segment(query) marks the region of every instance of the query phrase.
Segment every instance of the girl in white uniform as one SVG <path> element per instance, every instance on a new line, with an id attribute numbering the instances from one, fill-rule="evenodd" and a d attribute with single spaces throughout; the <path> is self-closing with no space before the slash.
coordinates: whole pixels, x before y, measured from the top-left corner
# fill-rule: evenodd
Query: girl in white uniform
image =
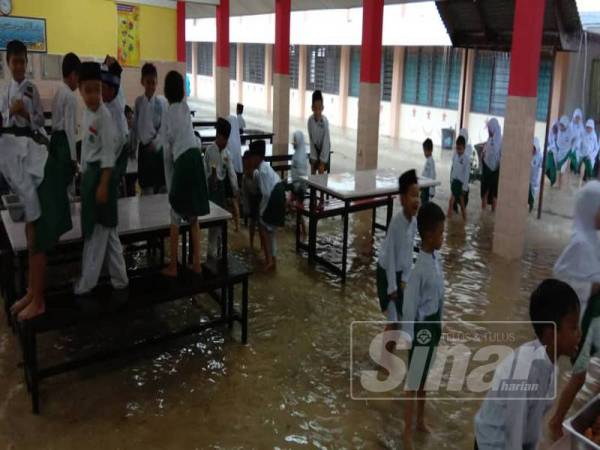
<path id="1" fill-rule="evenodd" d="M 243 171 L 243 167 L 241 149 L 241 140 L 239 130 L 240 129 L 237 117 L 234 115 L 230 115 L 228 119 L 227 119 L 231 126 L 231 132 L 228 140 L 227 147 L 228 156 L 231 160 L 238 188 L 241 186 Z M 240 209 L 239 205 L 240 201 L 239 196 L 232 191 L 230 198 L 233 212 L 235 231 L 239 231 Z"/>
<path id="2" fill-rule="evenodd" d="M 482 209 L 485 209 L 491 203 L 493 212 L 496 208 L 498 189 L 500 164 L 502 147 L 502 135 L 500 125 L 496 118 L 491 118 L 488 123 L 489 138 L 484 147 L 483 154 L 483 167 L 481 188 L 482 204 Z"/>
<path id="3" fill-rule="evenodd" d="M 581 141 L 580 148 L 577 159 L 577 166 L 579 167 L 580 179 L 580 188 L 584 181 L 592 178 L 593 174 L 594 165 L 599 149 L 598 137 L 595 131 L 595 124 L 593 119 L 589 119 L 586 123 L 585 131 Z"/>
<path id="4" fill-rule="evenodd" d="M 568 163 L 577 139 L 570 124 L 567 116 L 562 116 L 559 123 L 559 130 L 555 147 L 556 149 L 554 153 L 555 157 L 556 170 L 558 173 L 558 181 L 559 189 L 562 188 L 563 179 L 563 175 L 568 174 Z"/>
<path id="5" fill-rule="evenodd" d="M 533 143 L 533 154 L 531 164 L 529 194 L 528 202 L 529 206 L 529 211 L 531 212 L 534 206 L 535 200 L 539 191 L 541 178 L 542 166 L 542 161 L 543 157 L 540 143 L 539 139 L 535 136 Z"/>

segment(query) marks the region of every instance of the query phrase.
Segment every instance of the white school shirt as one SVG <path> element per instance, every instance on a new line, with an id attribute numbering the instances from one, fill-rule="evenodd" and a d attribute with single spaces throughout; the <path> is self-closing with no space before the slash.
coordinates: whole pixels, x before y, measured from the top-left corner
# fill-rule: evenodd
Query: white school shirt
<path id="1" fill-rule="evenodd" d="M 234 193 L 238 192 L 237 178 L 230 152 L 227 147 L 221 151 L 217 145 L 213 141 L 206 150 L 205 155 L 205 170 L 207 179 L 211 176 L 213 167 L 215 168 L 217 179 L 222 182 L 228 178 Z"/>
<path id="2" fill-rule="evenodd" d="M 14 79 L 9 82 L 5 88 L 0 101 L 0 111 L 2 115 L 4 128 L 13 126 L 22 127 L 29 127 L 34 131 L 43 129 L 45 122 L 43 110 L 38 89 L 32 81 L 25 79 L 19 84 Z M 10 116 L 9 112 L 11 107 L 16 100 L 22 100 L 26 109 L 30 116 L 30 121 L 18 115 Z"/>
<path id="3" fill-rule="evenodd" d="M 60 83 L 52 102 L 52 128 L 53 132 L 60 131 L 64 131 L 67 137 L 71 158 L 74 162 L 77 160 L 76 146 L 77 134 L 77 113 L 78 103 L 74 91 L 64 83 Z"/>
<path id="4" fill-rule="evenodd" d="M 120 155 L 123 147 L 127 142 L 129 138 L 129 132 L 126 118 L 124 112 L 124 108 L 121 102 L 117 96 L 110 102 L 106 103 L 105 104 L 111 115 L 115 127 L 118 144 L 117 149 L 116 158 Z"/>
<path id="5" fill-rule="evenodd" d="M 246 127 L 245 119 L 244 119 L 242 114 L 238 114 L 240 115 L 237 115 L 238 125 L 241 130 L 245 129 Z"/>
<path id="6" fill-rule="evenodd" d="M 435 162 L 432 156 L 431 156 L 426 159 L 425 165 L 422 172 L 422 176 L 429 178 L 436 181 L 436 173 Z M 435 186 L 429 188 L 429 192 L 430 198 L 433 198 L 435 194 Z"/>
<path id="7" fill-rule="evenodd" d="M 330 150 L 331 148 L 329 126 L 327 118 L 322 115 L 321 120 L 317 121 L 315 120 L 314 115 L 311 115 L 308 120 L 307 126 L 308 130 L 310 145 L 310 160 L 315 161 L 319 160 L 326 164 L 329 160 Z M 320 159 L 317 153 L 317 147 L 321 149 Z"/>
<path id="8" fill-rule="evenodd" d="M 456 180 L 460 180 L 463 186 L 463 191 L 468 193 L 469 189 L 470 167 L 470 160 L 466 154 L 466 149 L 464 154 L 459 156 L 456 151 L 454 152 L 452 164 L 450 177 L 451 181 Z"/>
<path id="9" fill-rule="evenodd" d="M 262 217 L 267 207 L 273 188 L 282 181 L 279 176 L 268 163 L 262 161 L 257 170 L 258 185 L 261 195 L 262 195 L 260 203 L 260 216 Z"/>
<path id="10" fill-rule="evenodd" d="M 600 317 L 597 317 L 592 320 L 589 326 L 585 341 L 573 366 L 573 374 L 579 374 L 587 371 L 590 360 L 592 357 L 597 355 L 598 351 L 600 351 Z"/>
<path id="11" fill-rule="evenodd" d="M 414 267 L 410 274 L 404 294 L 402 316 L 403 320 L 408 322 L 423 321 L 427 317 L 439 311 L 441 316 L 443 312 L 444 296 L 444 277 L 439 252 L 426 253 L 422 248 Z M 402 327 L 405 332 L 413 339 L 414 333 L 414 323 L 404 323 Z"/>
<path id="12" fill-rule="evenodd" d="M 45 146 L 36 143 L 29 137 L 19 137 L 9 134 L 1 134 L 0 139 L 0 172 L 4 177 L 13 191 L 20 199 L 24 206 L 26 222 L 32 222 L 40 218 L 41 210 L 37 193 L 37 188 L 43 182 L 45 166 L 48 156 L 48 152 Z"/>
<path id="13" fill-rule="evenodd" d="M 400 212 L 394 216 L 388 228 L 386 236 L 382 244 L 378 260 L 378 265 L 386 271 L 388 287 L 388 294 L 395 292 L 399 289 L 396 282 L 396 273 L 402 271 L 402 281 L 406 283 L 410 275 L 413 263 L 413 250 L 417 227 L 416 219 L 412 217 L 410 221 L 405 217 L 402 207 Z"/>
<path id="14" fill-rule="evenodd" d="M 111 115 L 105 105 L 102 102 L 99 107 L 95 112 L 85 107 L 83 118 L 83 132 L 81 158 L 82 171 L 85 172 L 88 163 L 99 162 L 102 169 L 113 167 L 119 150 L 119 140 L 115 124 Z"/>
<path id="15" fill-rule="evenodd" d="M 499 364 L 495 372 L 492 386 L 475 417 L 475 436 L 480 450 L 506 450 L 535 449 L 541 433 L 544 416 L 552 406 L 554 393 L 555 366 L 549 359 L 545 348 L 537 339 L 524 344 Z M 510 389 L 509 386 L 522 386 L 522 389 Z M 537 386 L 537 389 L 529 390 L 523 388 Z M 519 376 L 516 372 L 525 374 Z"/>
<path id="16" fill-rule="evenodd" d="M 153 95 L 149 100 L 144 94 L 136 98 L 134 106 L 134 116 L 131 133 L 132 147 L 137 150 L 138 144 L 147 145 L 152 143 L 157 150 L 161 147 L 160 136 L 159 136 L 163 115 L 168 107 L 166 99 L 161 96 Z"/>

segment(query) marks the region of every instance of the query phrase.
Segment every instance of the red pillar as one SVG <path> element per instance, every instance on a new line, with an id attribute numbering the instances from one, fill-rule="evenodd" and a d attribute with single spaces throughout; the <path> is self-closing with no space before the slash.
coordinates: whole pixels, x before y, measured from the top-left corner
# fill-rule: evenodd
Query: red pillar
<path id="1" fill-rule="evenodd" d="M 273 108 L 274 154 L 288 154 L 289 130 L 289 88 L 290 90 L 289 67 L 290 27 L 291 5 L 291 0 L 275 0 L 275 34 L 274 57 L 273 94 Z"/>
<path id="2" fill-rule="evenodd" d="M 179 0 L 177 2 L 176 16 L 177 18 L 177 61 L 185 63 L 186 61 L 186 38 L 185 33 L 186 11 L 186 5 L 185 1 Z"/>
<path id="3" fill-rule="evenodd" d="M 384 0 L 363 0 L 363 16 L 362 33 L 360 87 L 358 118 L 356 170 L 376 169 L 378 156 L 379 114 L 380 108 L 382 37 L 384 5 Z"/>
<path id="4" fill-rule="evenodd" d="M 545 7 L 545 0 L 516 0 L 513 32 L 509 89 L 505 118 L 505 123 L 500 170 L 500 177 L 494 237 L 494 252 L 508 259 L 519 259 L 523 253 L 527 223 L 528 210 L 527 203 L 530 174 L 530 165 L 535 127 L 537 103 L 537 89 Z"/>
<path id="5" fill-rule="evenodd" d="M 217 117 L 222 117 L 227 118 L 230 112 L 229 75 L 230 54 L 229 31 L 229 0 L 220 0 L 220 4 L 216 8 L 216 66 L 215 75 L 216 90 L 216 109 Z"/>

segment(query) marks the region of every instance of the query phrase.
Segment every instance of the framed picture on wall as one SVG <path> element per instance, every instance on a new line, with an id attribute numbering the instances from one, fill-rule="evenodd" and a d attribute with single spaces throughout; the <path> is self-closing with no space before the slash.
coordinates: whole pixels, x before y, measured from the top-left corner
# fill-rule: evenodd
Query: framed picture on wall
<path id="1" fill-rule="evenodd" d="M 6 50 L 6 45 L 12 40 L 16 39 L 21 41 L 26 45 L 29 52 L 36 52 L 43 53 L 47 52 L 46 20 L 42 18 L 19 17 L 13 16 L 0 16 L 0 51 Z"/>

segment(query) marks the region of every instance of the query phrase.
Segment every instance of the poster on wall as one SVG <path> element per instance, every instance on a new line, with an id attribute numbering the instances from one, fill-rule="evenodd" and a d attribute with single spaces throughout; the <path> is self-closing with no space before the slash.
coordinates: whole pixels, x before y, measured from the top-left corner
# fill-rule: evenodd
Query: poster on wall
<path id="1" fill-rule="evenodd" d="M 117 4 L 118 28 L 118 60 L 121 65 L 125 67 L 136 67 L 140 65 L 139 19 L 139 8 L 135 6 L 123 4 Z"/>
<path id="2" fill-rule="evenodd" d="M 25 44 L 30 52 L 47 52 L 46 21 L 42 18 L 19 17 L 13 16 L 0 16 L 0 51 L 5 51 L 7 44 L 12 40 L 20 40 Z"/>

